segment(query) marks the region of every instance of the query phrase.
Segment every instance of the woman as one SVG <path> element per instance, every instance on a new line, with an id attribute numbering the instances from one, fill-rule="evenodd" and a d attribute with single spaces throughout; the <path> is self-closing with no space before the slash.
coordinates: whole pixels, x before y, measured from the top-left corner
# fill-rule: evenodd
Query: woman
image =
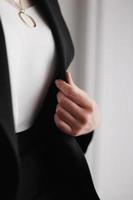
<path id="1" fill-rule="evenodd" d="M 68 199 L 70 200 L 99 199 L 95 190 L 87 163 L 84 154 L 86 151 L 94 130 L 97 126 L 98 122 L 98 108 L 94 100 L 90 99 L 85 92 L 78 87 L 73 81 L 70 73 L 66 71 L 74 56 L 74 47 L 68 30 L 59 7 L 57 0 L 39 0 L 35 1 L 21 0 L 4 0 L 0 2 L 0 100 L 0 156 L 1 160 L 0 171 L 0 182 L 1 184 L 0 199 L 27 200 L 63 200 Z"/>

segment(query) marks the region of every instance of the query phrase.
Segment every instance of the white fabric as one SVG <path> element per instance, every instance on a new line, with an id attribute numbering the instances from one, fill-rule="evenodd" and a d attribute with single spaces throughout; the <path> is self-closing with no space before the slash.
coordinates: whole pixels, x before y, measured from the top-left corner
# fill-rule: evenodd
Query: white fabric
<path id="1" fill-rule="evenodd" d="M 31 28 L 25 25 L 20 19 L 17 13 L 17 8 L 16 8 L 8 2 L 4 1 L 0 1 L 0 14 L 4 32 L 5 36 L 7 51 L 10 79 L 12 98 L 13 111 L 15 128 L 16 133 L 23 131 L 27 129 L 32 125 L 36 112 L 38 111 L 42 101 L 46 95 L 50 81 L 54 73 L 55 65 L 55 60 L 56 56 L 55 51 L 55 45 L 53 36 L 51 30 L 38 13 L 35 8 L 35 5 L 26 9 L 26 13 L 32 16 L 35 20 L 37 24 L 37 28 Z"/>

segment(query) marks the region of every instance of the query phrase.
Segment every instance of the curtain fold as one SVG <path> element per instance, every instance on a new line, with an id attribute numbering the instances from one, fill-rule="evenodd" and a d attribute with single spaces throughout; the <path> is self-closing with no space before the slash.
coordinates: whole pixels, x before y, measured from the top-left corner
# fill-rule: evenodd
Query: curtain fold
<path id="1" fill-rule="evenodd" d="M 95 100 L 99 106 L 101 114 L 101 121 L 100 125 L 96 130 L 93 138 L 89 146 L 86 154 L 86 158 L 88 162 L 96 189 L 101 199 L 102 200 L 133 200 L 133 193 L 132 189 L 133 185 L 133 174 L 132 170 L 133 166 L 133 124 L 133 108 L 132 104 L 133 100 L 133 49 L 133 0 L 59 0 L 62 11 L 70 30 L 75 47 L 75 57 L 69 69 L 75 82 L 79 87 L 87 92 L 89 96 Z"/>

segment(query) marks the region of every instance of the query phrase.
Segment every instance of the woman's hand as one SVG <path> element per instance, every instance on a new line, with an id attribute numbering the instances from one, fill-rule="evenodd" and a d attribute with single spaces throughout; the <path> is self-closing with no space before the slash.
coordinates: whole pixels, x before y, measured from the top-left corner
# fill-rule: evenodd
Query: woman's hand
<path id="1" fill-rule="evenodd" d="M 54 120 L 58 128 L 65 133 L 74 136 L 78 136 L 86 134 L 92 131 L 96 128 L 99 123 L 99 110 L 97 105 L 95 101 L 89 98 L 89 96 L 74 83 L 71 76 L 70 72 L 66 72 L 67 78 L 68 83 L 62 80 L 56 80 L 55 83 L 57 87 L 60 91 L 57 94 L 57 99 L 58 103 L 56 108 L 56 112 L 54 116 Z"/>

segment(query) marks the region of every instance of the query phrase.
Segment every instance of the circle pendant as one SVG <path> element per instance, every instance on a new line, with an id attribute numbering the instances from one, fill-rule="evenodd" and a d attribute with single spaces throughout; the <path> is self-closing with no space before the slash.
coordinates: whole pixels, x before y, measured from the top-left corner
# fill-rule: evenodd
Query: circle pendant
<path id="1" fill-rule="evenodd" d="M 32 28 L 36 27 L 36 22 L 35 21 L 30 15 L 26 14 L 24 10 L 20 10 L 18 13 L 19 16 L 22 21 L 28 26 Z"/>

